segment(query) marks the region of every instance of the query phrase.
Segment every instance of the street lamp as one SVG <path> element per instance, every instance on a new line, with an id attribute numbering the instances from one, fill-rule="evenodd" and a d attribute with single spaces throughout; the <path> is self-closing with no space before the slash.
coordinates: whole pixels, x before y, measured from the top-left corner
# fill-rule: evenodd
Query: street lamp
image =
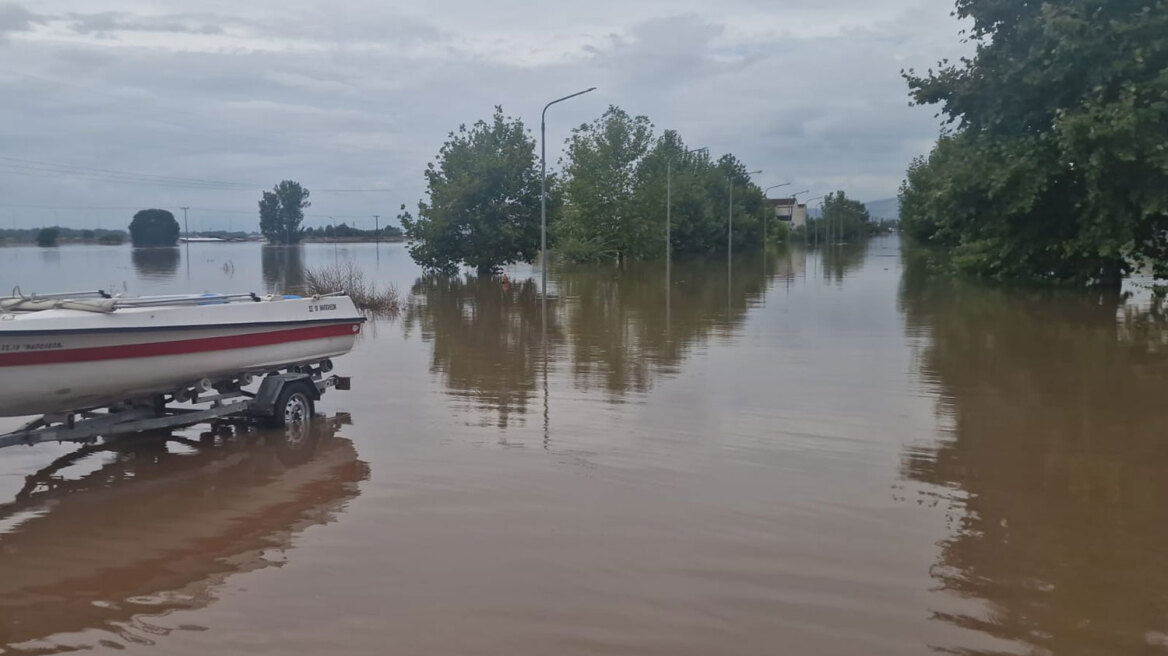
<path id="1" fill-rule="evenodd" d="M 788 186 L 792 183 L 786 182 L 778 184 L 769 187 L 764 190 L 764 201 L 767 200 L 767 194 L 772 189 Z M 764 235 L 763 243 L 765 248 L 767 240 L 767 227 L 768 221 L 765 215 L 765 208 L 764 211 L 764 217 L 763 221 Z"/>
<path id="2" fill-rule="evenodd" d="M 728 176 L 729 186 L 729 195 L 728 218 L 728 259 L 732 253 L 732 220 L 733 198 L 733 176 Z M 762 170 L 757 170 L 753 171 L 749 171 L 744 174 L 748 176 L 762 173 Z"/>
<path id="3" fill-rule="evenodd" d="M 597 88 L 592 87 L 557 99 L 546 104 L 541 113 L 541 271 L 542 275 L 541 286 L 541 295 L 546 296 L 546 281 L 547 259 L 546 236 L 546 111 L 553 105 L 590 92 Z"/>
<path id="4" fill-rule="evenodd" d="M 795 201 L 792 208 L 792 223 L 793 221 L 794 215 L 797 210 L 798 206 L 797 196 L 802 194 L 811 193 L 806 189 L 791 194 L 791 198 Z"/>
<path id="5" fill-rule="evenodd" d="M 814 197 L 810 198 L 804 203 L 809 205 L 813 201 L 822 199 L 825 196 L 821 195 Z M 816 231 L 815 247 L 818 245 L 817 234 L 818 236 L 818 231 Z M 806 234 L 807 230 L 806 229 L 804 234 L 805 238 L 805 246 L 806 244 Z M 822 206 L 822 203 L 819 205 Z"/>
<path id="6" fill-rule="evenodd" d="M 704 151 L 708 152 L 708 146 L 694 149 L 688 149 L 679 154 L 670 157 L 667 161 L 667 210 L 666 241 L 667 271 L 671 258 L 671 168 L 673 160 L 678 157 L 687 155 L 693 153 Z"/>

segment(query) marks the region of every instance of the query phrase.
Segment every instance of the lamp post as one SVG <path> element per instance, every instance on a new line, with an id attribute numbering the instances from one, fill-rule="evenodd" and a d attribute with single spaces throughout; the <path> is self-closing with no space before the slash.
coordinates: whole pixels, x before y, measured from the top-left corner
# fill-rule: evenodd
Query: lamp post
<path id="1" fill-rule="evenodd" d="M 823 198 L 823 196 L 821 195 L 808 199 L 804 204 L 810 205 L 811 202 Z M 804 235 L 805 247 L 807 243 L 807 233 L 809 229 L 809 224 L 808 226 L 805 220 L 805 228 Z M 817 244 L 817 238 L 816 240 L 816 246 Z"/>
<path id="2" fill-rule="evenodd" d="M 788 186 L 792 183 L 786 182 L 770 186 L 764 190 L 764 201 L 766 201 L 768 192 L 772 189 Z M 767 241 L 767 227 L 768 221 L 765 215 L 765 210 L 763 223 L 764 233 L 764 238 L 763 243 L 765 248 Z"/>
<path id="3" fill-rule="evenodd" d="M 541 296 L 546 296 L 546 281 L 547 259 L 546 236 L 546 112 L 553 105 L 593 91 L 597 88 L 592 87 L 554 100 L 545 105 L 541 114 L 541 275 Z"/>
<path id="4" fill-rule="evenodd" d="M 790 194 L 793 201 L 792 212 L 791 218 L 793 224 L 794 215 L 797 210 L 798 206 L 797 196 L 810 192 L 807 189 Z"/>
<path id="5" fill-rule="evenodd" d="M 692 149 L 688 149 L 677 155 L 671 156 L 667 161 L 667 212 L 666 237 L 667 272 L 668 271 L 671 258 L 671 170 L 672 162 L 678 157 L 687 155 L 693 153 L 704 151 L 709 152 L 707 147 Z"/>

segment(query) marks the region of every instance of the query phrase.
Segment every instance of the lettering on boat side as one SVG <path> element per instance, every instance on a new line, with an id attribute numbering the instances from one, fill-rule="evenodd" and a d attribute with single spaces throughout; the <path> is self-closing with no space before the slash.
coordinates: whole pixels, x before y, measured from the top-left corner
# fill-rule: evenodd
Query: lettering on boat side
<path id="1" fill-rule="evenodd" d="M 0 344 L 0 352 L 31 351 L 50 350 L 63 348 L 62 342 L 50 342 L 48 343 L 18 344 Z"/>
<path id="2" fill-rule="evenodd" d="M 331 311 L 336 310 L 337 307 L 336 304 L 316 304 L 314 305 L 309 305 L 308 307 L 309 313 L 314 312 Z"/>

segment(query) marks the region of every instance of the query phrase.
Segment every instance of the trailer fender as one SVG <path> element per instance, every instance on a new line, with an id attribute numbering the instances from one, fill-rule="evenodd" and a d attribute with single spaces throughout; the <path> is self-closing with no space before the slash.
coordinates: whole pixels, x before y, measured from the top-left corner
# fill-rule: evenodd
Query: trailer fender
<path id="1" fill-rule="evenodd" d="M 270 375 L 264 378 L 256 394 L 251 407 L 253 414 L 264 416 L 272 416 L 276 403 L 284 389 L 290 384 L 303 383 L 304 388 L 311 394 L 313 401 L 318 401 L 322 395 L 309 374 L 299 373 L 283 373 Z"/>

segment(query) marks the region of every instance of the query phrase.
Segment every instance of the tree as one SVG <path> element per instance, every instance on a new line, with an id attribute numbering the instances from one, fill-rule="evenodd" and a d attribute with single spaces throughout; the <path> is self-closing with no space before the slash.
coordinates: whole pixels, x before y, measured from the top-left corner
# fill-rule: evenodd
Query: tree
<path id="1" fill-rule="evenodd" d="M 648 211 L 644 204 L 637 202 L 638 188 L 644 186 L 645 171 L 642 166 L 654 143 L 653 126 L 646 116 L 631 117 L 619 107 L 611 106 L 600 118 L 576 128 L 569 139 L 564 184 L 565 208 L 555 230 L 559 248 L 571 259 L 639 259 L 647 256 L 664 236 L 664 215 L 662 210 Z M 665 161 L 661 160 L 652 166 L 659 169 L 663 186 Z"/>
<path id="2" fill-rule="evenodd" d="M 540 248 L 540 173 L 535 153 L 535 142 L 519 119 L 505 116 L 501 107 L 497 106 L 490 122 L 480 120 L 469 128 L 464 125 L 451 134 L 425 172 L 429 201 L 419 201 L 416 218 L 403 206 L 398 218 L 410 243 L 409 252 L 415 261 L 429 271 L 454 272 L 462 263 L 472 267 L 481 275 L 488 275 L 511 263 L 533 261 Z"/>
<path id="3" fill-rule="evenodd" d="M 39 230 L 36 237 L 37 245 L 43 247 L 50 247 L 59 245 L 57 242 L 60 231 L 57 227 L 47 227 Z"/>
<path id="4" fill-rule="evenodd" d="M 843 190 L 826 194 L 823 200 L 822 211 L 822 220 L 826 229 L 843 240 L 849 240 L 868 236 L 871 226 L 871 216 L 863 203 L 853 199 L 847 198 Z"/>
<path id="5" fill-rule="evenodd" d="M 179 225 L 170 211 L 159 209 L 144 209 L 134 215 L 129 226 L 129 230 L 132 242 L 135 247 L 144 247 L 157 246 L 170 247 L 176 245 L 179 234 Z"/>
<path id="6" fill-rule="evenodd" d="M 764 212 L 770 212 L 761 189 L 753 183 L 745 165 L 732 154 L 724 154 L 718 161 L 716 167 L 707 174 L 707 195 L 715 200 L 715 218 L 711 225 L 719 225 L 718 236 L 713 246 L 716 251 L 725 252 L 728 224 L 728 205 L 733 202 L 732 234 L 734 251 L 740 253 L 760 247 L 762 243 L 762 223 Z"/>
<path id="7" fill-rule="evenodd" d="M 271 244 L 297 244 L 303 235 L 300 225 L 304 218 L 303 209 L 312 205 L 308 200 L 311 192 L 293 180 L 283 180 L 270 191 L 264 191 L 259 203 L 260 231 Z"/>
<path id="8" fill-rule="evenodd" d="M 916 103 L 940 105 L 950 127 L 927 158 L 913 163 L 901 192 L 905 232 L 952 251 L 956 267 L 996 278 L 1028 278 L 1118 286 L 1123 275 L 1137 266 L 1150 265 L 1157 276 L 1168 276 L 1168 121 L 1168 0 L 1050 0 L 1038 4 L 1007 0 L 957 0 L 957 16 L 973 21 L 969 38 L 977 47 L 976 56 L 921 75 L 905 74 Z"/>

